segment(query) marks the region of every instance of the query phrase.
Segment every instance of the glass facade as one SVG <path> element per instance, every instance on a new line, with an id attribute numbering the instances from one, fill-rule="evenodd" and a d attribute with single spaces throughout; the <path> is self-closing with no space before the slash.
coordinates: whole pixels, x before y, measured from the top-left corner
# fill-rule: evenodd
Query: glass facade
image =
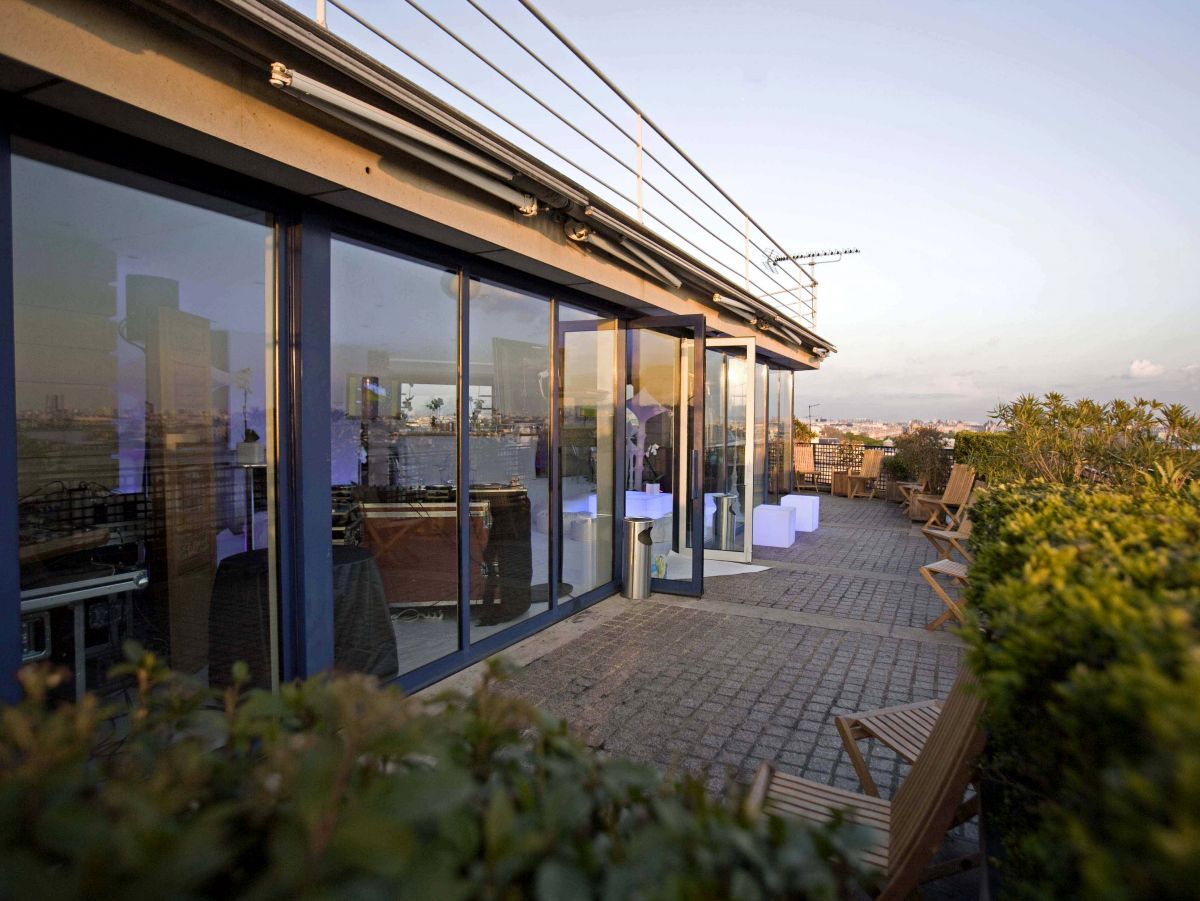
<path id="1" fill-rule="evenodd" d="M 710 347 L 706 352 L 704 414 L 705 422 L 703 463 L 704 519 L 704 549 L 726 552 L 745 552 L 745 526 L 748 507 L 746 467 L 750 436 L 748 428 L 748 390 L 751 384 L 750 373 L 752 364 L 744 347 Z"/>
<path id="2" fill-rule="evenodd" d="M 793 371 L 773 369 L 769 371 L 767 403 L 768 411 L 767 436 L 767 485 L 768 501 L 777 503 L 782 496 L 790 493 L 792 480 L 793 434 L 794 419 L 793 414 Z"/>
<path id="3" fill-rule="evenodd" d="M 335 664 L 390 679 L 458 650 L 459 538 L 456 488 L 458 451 L 458 274 L 336 236 L 331 245 L 330 348 L 331 482 L 332 486 Z M 469 552 L 477 570 L 482 568 L 483 516 L 472 515 Z"/>
<path id="4" fill-rule="evenodd" d="M 14 156 L 12 183 L 16 421 L 23 658 L 48 658 L 71 669 L 75 687 L 117 696 L 129 686 L 106 675 L 128 639 L 139 642 L 175 669 L 216 685 L 227 682 L 233 661 L 247 661 L 255 685 L 271 686 L 278 675 L 275 545 L 275 230 L 268 215 L 83 162 L 51 165 L 32 147 L 29 156 Z"/>
<path id="5" fill-rule="evenodd" d="M 552 408 L 551 305 L 547 299 L 473 278 L 470 284 L 469 423 L 470 499 L 485 518 L 486 539 L 482 584 L 470 590 L 471 642 L 476 642 L 519 621 L 547 611 L 550 606 L 550 531 L 557 516 L 550 506 L 550 448 Z"/>
<path id="6" fill-rule="evenodd" d="M 769 378 L 770 371 L 765 363 L 757 362 L 754 367 L 754 401 L 755 405 L 754 432 L 754 470 L 753 507 L 767 502 L 767 413 Z"/>
<path id="7" fill-rule="evenodd" d="M 613 567 L 615 460 L 615 390 L 617 350 L 617 320 L 602 317 L 562 303 L 559 308 L 560 395 L 559 418 L 561 539 L 560 568 L 561 577 L 560 598 L 575 597 L 613 580 Z"/>
<path id="8" fill-rule="evenodd" d="M 265 687 L 327 665 L 421 686 L 616 589 L 619 574 L 617 510 L 651 517 L 656 587 L 696 594 L 702 585 L 699 557 L 690 553 L 703 489 L 705 549 L 741 543 L 752 506 L 785 490 L 772 448 L 790 442 L 791 375 L 756 364 L 734 340 L 706 352 L 703 385 L 693 367 L 701 317 L 671 317 L 634 327 L 592 310 L 587 298 L 485 263 L 337 214 L 332 235 L 267 202 L 222 198 L 224 180 L 202 178 L 212 195 L 18 140 L 12 179 L 15 381 L 22 656 L 61 662 L 78 674 L 74 685 L 118 697 L 127 686 L 106 676 L 126 640 L 135 639 L 181 671 L 220 687 L 236 659 L 249 662 L 253 684 Z M 734 495 L 732 533 L 719 540 L 714 515 L 716 494 Z M 752 485 L 744 472 L 750 454 L 756 467 Z"/>

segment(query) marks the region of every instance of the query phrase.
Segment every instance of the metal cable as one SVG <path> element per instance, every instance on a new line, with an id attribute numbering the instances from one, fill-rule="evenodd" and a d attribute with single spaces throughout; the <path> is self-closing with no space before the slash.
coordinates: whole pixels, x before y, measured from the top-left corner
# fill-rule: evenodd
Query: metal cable
<path id="1" fill-rule="evenodd" d="M 389 45 L 468 98 L 485 110 L 572 168 L 585 175 L 630 204 L 635 204 L 635 201 L 599 177 L 570 160 L 544 141 L 518 124 L 428 62 L 396 41 L 383 31 L 347 7 L 339 0 L 326 0 L 330 4 Z"/>
<path id="2" fill-rule="evenodd" d="M 637 207 L 636 201 L 614 186 L 564 155 L 475 94 L 338 0 L 328 0 L 329 4 L 433 75 L 554 156 L 632 206 Z M 626 170 L 636 175 L 636 171 L 597 142 L 494 64 L 420 6 L 415 0 L 405 1 L 466 49 L 578 134 L 600 149 Z M 768 304 L 787 309 L 786 305 L 775 303 L 763 286 L 684 235 L 643 205 L 643 213 L 711 262 L 726 270 L 736 279 L 743 279 L 765 297 Z M 738 257 L 743 257 L 741 251 L 715 233 L 651 182 L 643 178 L 643 182 L 677 211 Z M 752 267 L 785 292 L 791 293 L 797 289 L 785 286 L 755 262 Z M 656 163 L 683 185 L 681 180 L 656 159 Z M 807 290 L 797 280 L 796 288 Z M 696 195 L 707 207 L 707 202 Z"/>
<path id="3" fill-rule="evenodd" d="M 473 8 L 559 81 L 631 143 L 638 146 L 638 139 L 628 131 L 586 95 L 485 9 L 475 0 L 465 0 Z M 737 229 L 737 225 L 726 217 L 668 167 L 643 145 L 642 152 L 646 157 L 655 163 L 668 175 L 723 221 L 732 228 Z"/>
<path id="4" fill-rule="evenodd" d="M 543 109 L 591 144 L 632 175 L 638 175 L 637 170 L 619 157 L 612 151 L 556 110 L 531 90 L 509 74 L 456 32 L 427 10 L 416 0 L 404 1 L 436 27 Z M 671 206 L 736 255 L 742 255 L 738 249 L 715 233 L 651 182 L 643 177 L 641 182 L 649 187 Z M 754 263 L 754 267 L 783 291 L 793 290 L 777 280 L 773 274 Z M 622 195 L 625 199 L 636 207 L 637 204 Z M 707 206 L 703 198 L 698 198 Z"/>
<path id="5" fill-rule="evenodd" d="M 361 26 L 450 86 L 566 164 L 589 178 L 632 206 L 636 206 L 636 201 L 603 179 L 571 160 L 546 142 L 524 128 L 418 55 L 401 44 L 385 32 L 349 8 L 339 0 L 328 0 L 329 4 L 342 12 Z M 739 279 L 743 274 L 682 234 L 650 210 L 643 207 L 644 214 L 657 222 L 665 229 L 713 263 L 727 270 Z M 680 209 L 683 214 L 736 254 L 738 251 L 685 211 Z M 751 285 L 763 294 L 767 294 L 757 282 L 750 281 Z M 678 210 L 678 205 L 671 202 L 669 198 L 664 198 Z M 655 188 L 656 193 L 662 194 Z"/>
<path id="6" fill-rule="evenodd" d="M 768 239 L 776 247 L 783 248 L 782 244 L 769 233 L 680 147 L 629 97 L 563 33 L 535 7 L 531 0 L 518 0 L 541 24 L 565 46 L 611 90 L 636 113 L 682 158 Z M 797 263 L 797 268 L 811 280 L 816 281 L 813 276 Z"/>
<path id="7" fill-rule="evenodd" d="M 559 81 L 629 141 L 637 146 L 638 140 L 588 97 L 485 9 L 475 0 L 466 0 L 466 2 Z M 715 215 L 731 228 L 738 232 L 738 225 L 729 219 L 664 163 L 652 152 L 643 145 L 641 149 L 643 154 Z M 797 289 L 809 290 L 796 278 L 796 289 L 788 288 L 773 277 L 772 273 L 755 262 L 754 267 L 773 281 L 783 291 L 790 292 Z M 667 196 L 664 192 L 643 176 L 642 182 L 666 200 L 677 209 L 683 210 Z M 749 243 L 764 256 L 769 256 L 768 252 L 754 241 Z M 618 159 L 618 163 L 636 176 L 636 171 Z M 738 249 L 726 243 L 725 245 L 736 254 Z M 709 234 L 721 241 L 711 230 Z M 549 109 L 545 104 L 538 100 L 540 104 Z M 567 121 L 555 113 L 561 120 Z M 407 1 L 415 6 L 411 0 Z M 441 24 L 430 18 L 437 24 Z"/>

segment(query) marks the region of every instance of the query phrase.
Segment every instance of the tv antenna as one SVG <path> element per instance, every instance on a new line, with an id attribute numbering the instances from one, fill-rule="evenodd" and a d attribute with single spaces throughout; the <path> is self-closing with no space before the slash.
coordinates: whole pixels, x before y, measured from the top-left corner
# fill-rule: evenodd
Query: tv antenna
<path id="1" fill-rule="evenodd" d="M 844 248 L 835 250 L 821 251 L 789 255 L 773 249 L 767 253 L 766 264 L 773 271 L 777 270 L 780 263 L 787 261 L 811 265 L 838 262 L 846 256 L 860 253 L 859 248 Z"/>

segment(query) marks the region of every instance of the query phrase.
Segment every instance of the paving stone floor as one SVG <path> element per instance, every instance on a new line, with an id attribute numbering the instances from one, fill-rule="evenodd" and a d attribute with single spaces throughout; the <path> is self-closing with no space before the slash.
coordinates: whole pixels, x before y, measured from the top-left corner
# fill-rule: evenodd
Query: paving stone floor
<path id="1" fill-rule="evenodd" d="M 802 776 L 857 791 L 860 786 L 833 724 L 839 713 L 944 696 L 951 687 L 961 652 L 957 640 L 945 631 L 931 633 L 921 628 L 942 609 L 916 570 L 935 556 L 930 546 L 894 503 L 820 495 L 820 528 L 786 549 L 756 548 L 756 562 L 773 567 L 764 573 L 708 578 L 701 601 L 658 595 L 625 608 L 520 669 L 507 687 L 570 723 L 591 746 L 660 766 L 708 773 L 709 787 L 719 791 L 727 775 L 746 785 L 763 760 Z M 907 769 L 892 752 L 871 742 L 867 758 L 883 795 L 892 796 Z M 935 897 L 970 897 L 978 894 L 978 876 L 967 874 L 943 882 Z M 975 832 L 970 825 L 956 834 L 959 841 L 971 841 Z"/>

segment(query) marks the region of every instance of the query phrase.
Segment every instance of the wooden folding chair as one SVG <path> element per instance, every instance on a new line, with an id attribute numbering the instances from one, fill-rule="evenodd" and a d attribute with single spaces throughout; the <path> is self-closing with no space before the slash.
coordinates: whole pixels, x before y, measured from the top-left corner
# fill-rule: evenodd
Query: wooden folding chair
<path id="1" fill-rule="evenodd" d="M 975 469 L 965 464 L 953 464 L 946 487 L 941 496 L 929 494 L 919 494 L 916 500 L 934 508 L 925 525 L 925 528 L 939 528 L 948 531 L 958 529 L 961 512 L 970 499 L 975 479 Z"/>
<path id="2" fill-rule="evenodd" d="M 876 831 L 876 842 L 865 852 L 864 862 L 880 871 L 883 879 L 873 888 L 879 899 L 904 899 L 921 883 L 978 866 L 982 856 L 978 853 L 931 866 L 931 861 L 949 829 L 978 813 L 978 795 L 962 800 L 973 775 L 974 762 L 983 748 L 984 734 L 979 721 L 984 708 L 973 675 L 963 667 L 915 759 L 908 775 L 891 801 L 869 795 L 852 792 L 776 771 L 770 763 L 764 763 L 757 773 L 746 802 L 746 810 L 751 816 L 762 813 L 823 823 L 831 820 L 836 811 L 843 811 L 848 820 Z"/>
<path id="3" fill-rule="evenodd" d="M 794 469 L 795 477 L 793 483 L 793 490 L 798 490 L 802 488 L 810 488 L 814 491 L 818 490 L 817 472 L 815 467 L 813 447 L 811 443 L 796 443 L 794 447 Z"/>
<path id="4" fill-rule="evenodd" d="M 859 472 L 848 474 L 848 498 L 863 497 L 875 498 L 876 483 L 880 476 L 883 459 L 883 450 L 864 450 L 862 462 Z M 865 493 L 869 486 L 869 495 Z"/>
<path id="5" fill-rule="evenodd" d="M 836 718 L 834 722 L 864 791 L 873 798 L 879 797 L 879 789 L 857 743 L 872 738 L 901 756 L 905 763 L 911 763 L 919 757 L 942 709 L 942 700 L 935 698 L 930 701 L 919 701 L 915 703 L 845 714 Z"/>
<path id="6" fill-rule="evenodd" d="M 947 607 L 946 611 L 925 626 L 926 630 L 935 631 L 953 615 L 960 623 L 965 622 L 964 603 L 961 593 L 961 589 L 966 583 L 968 572 L 968 565 L 946 558 L 920 567 L 920 573 Z M 951 586 L 959 586 L 960 596 L 954 599 L 937 580 L 937 576 L 945 576 L 951 580 Z"/>
<path id="7" fill-rule="evenodd" d="M 922 533 L 938 553 L 940 559 L 947 560 L 952 559 L 952 553 L 957 552 L 965 563 L 969 564 L 974 562 L 974 557 L 966 546 L 972 530 L 972 523 L 969 517 L 969 509 L 963 512 L 958 529 L 950 531 L 927 527 L 922 529 Z"/>

